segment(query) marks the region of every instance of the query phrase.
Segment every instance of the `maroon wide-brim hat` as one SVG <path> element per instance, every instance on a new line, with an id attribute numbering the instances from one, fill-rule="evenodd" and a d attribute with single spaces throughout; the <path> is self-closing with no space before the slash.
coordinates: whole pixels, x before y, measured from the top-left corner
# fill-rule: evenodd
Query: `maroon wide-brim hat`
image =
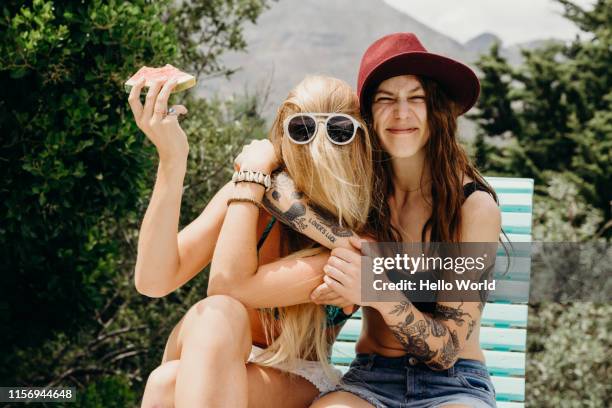
<path id="1" fill-rule="evenodd" d="M 450 58 L 428 52 L 413 33 L 395 33 L 383 37 L 376 41 L 367 49 L 362 58 L 358 78 L 358 85 L 357 89 L 362 113 L 367 113 L 370 109 L 371 99 L 379 84 L 385 80 L 395 76 L 411 74 L 432 79 L 439 83 L 448 96 L 460 106 L 462 114 L 468 111 L 477 101 L 480 91 L 480 83 L 475 73 L 468 66 Z"/>

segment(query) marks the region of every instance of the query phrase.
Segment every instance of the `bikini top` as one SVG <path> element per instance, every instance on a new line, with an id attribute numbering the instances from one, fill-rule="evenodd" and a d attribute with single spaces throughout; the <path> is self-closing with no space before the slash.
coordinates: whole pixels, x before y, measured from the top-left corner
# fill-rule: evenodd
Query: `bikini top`
<path id="1" fill-rule="evenodd" d="M 352 316 L 345 314 L 341 308 L 335 306 L 329 305 L 325 305 L 326 321 L 327 326 L 331 327 L 339 325 L 343 323 Z M 276 222 L 276 218 L 273 216 L 266 226 L 258 242 L 257 247 L 257 251 L 261 248 Z M 274 308 L 274 315 L 278 320 L 278 309 Z"/>

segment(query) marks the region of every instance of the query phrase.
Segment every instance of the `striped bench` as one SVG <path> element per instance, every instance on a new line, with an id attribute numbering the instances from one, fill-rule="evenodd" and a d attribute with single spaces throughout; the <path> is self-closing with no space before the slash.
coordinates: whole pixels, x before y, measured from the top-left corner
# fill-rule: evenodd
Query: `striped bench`
<path id="1" fill-rule="evenodd" d="M 498 254 L 494 275 L 498 279 L 496 291 L 492 293 L 482 315 L 481 324 L 480 340 L 490 374 L 496 390 L 498 408 L 524 408 L 525 386 L 525 364 L 528 290 L 529 286 L 531 260 L 529 253 L 514 255 L 512 268 L 506 274 L 507 259 L 502 249 Z M 511 243 L 531 242 L 531 229 L 533 190 L 533 179 L 519 178 L 486 177 L 498 195 L 502 213 L 502 227 Z M 355 345 L 361 330 L 361 311 L 358 311 L 343 327 L 333 347 L 332 356 L 332 363 L 342 371 L 346 371 L 355 354 Z"/>

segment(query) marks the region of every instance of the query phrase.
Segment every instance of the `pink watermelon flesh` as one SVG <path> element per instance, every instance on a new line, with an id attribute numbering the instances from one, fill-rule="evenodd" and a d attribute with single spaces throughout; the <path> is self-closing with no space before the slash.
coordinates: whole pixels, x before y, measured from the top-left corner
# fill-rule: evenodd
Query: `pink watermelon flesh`
<path id="1" fill-rule="evenodd" d="M 167 64 L 163 67 L 156 68 L 143 66 L 131 77 L 126 81 L 125 85 L 127 91 L 142 78 L 145 77 L 145 88 L 152 86 L 155 80 L 160 80 L 166 81 L 176 77 L 178 82 L 174 92 L 188 88 L 195 85 L 195 78 L 191 75 L 183 72 L 177 68 L 169 64 Z"/>

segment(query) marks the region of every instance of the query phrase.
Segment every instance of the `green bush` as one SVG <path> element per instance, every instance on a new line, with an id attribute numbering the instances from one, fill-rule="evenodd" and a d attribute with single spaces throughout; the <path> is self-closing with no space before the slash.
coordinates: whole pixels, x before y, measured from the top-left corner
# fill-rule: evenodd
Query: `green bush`
<path id="1" fill-rule="evenodd" d="M 608 304 L 576 303 L 574 304 L 543 304 L 531 306 L 529 311 L 526 397 L 526 406 L 541 407 L 599 407 L 609 407 L 611 402 L 612 384 L 609 380 L 612 374 L 609 358 L 612 342 L 610 335 L 612 328 L 612 306 Z"/>
<path id="2" fill-rule="evenodd" d="M 96 0 L 85 2 L 36 0 L 27 2 L 11 0 L 0 3 L 0 117 L 3 184 L 0 193 L 0 245 L 3 257 L 3 281 L 0 305 L 3 333 L 0 343 L 4 351 L 0 367 L 0 384 L 31 385 L 57 384 L 82 386 L 95 383 L 100 378 L 121 378 L 140 386 L 151 368 L 159 363 L 167 332 L 162 336 L 157 332 L 175 324 L 186 303 L 204 295 L 201 279 L 186 287 L 184 291 L 159 301 L 151 301 L 135 292 L 132 280 L 137 233 L 153 184 L 156 162 L 155 150 L 134 123 L 122 84 L 141 65 L 158 66 L 170 63 L 199 76 L 227 74 L 233 72 L 217 59 L 227 50 L 243 50 L 242 25 L 247 21 L 254 21 L 266 5 L 266 0 L 202 0 L 189 2 Z M 193 151 L 189 173 L 200 180 L 187 179 L 194 187 L 186 190 L 186 218 L 201 210 L 204 202 L 225 179 L 224 168 L 213 174 L 199 172 L 206 167 L 193 165 L 202 143 L 206 147 L 207 163 L 231 165 L 230 155 L 245 138 L 261 135 L 261 122 L 251 104 L 248 113 L 237 103 L 201 102 L 184 93 L 173 100 L 186 103 L 191 110 L 185 125 L 190 128 Z M 112 389 L 114 382 L 103 380 L 104 389 Z"/>

